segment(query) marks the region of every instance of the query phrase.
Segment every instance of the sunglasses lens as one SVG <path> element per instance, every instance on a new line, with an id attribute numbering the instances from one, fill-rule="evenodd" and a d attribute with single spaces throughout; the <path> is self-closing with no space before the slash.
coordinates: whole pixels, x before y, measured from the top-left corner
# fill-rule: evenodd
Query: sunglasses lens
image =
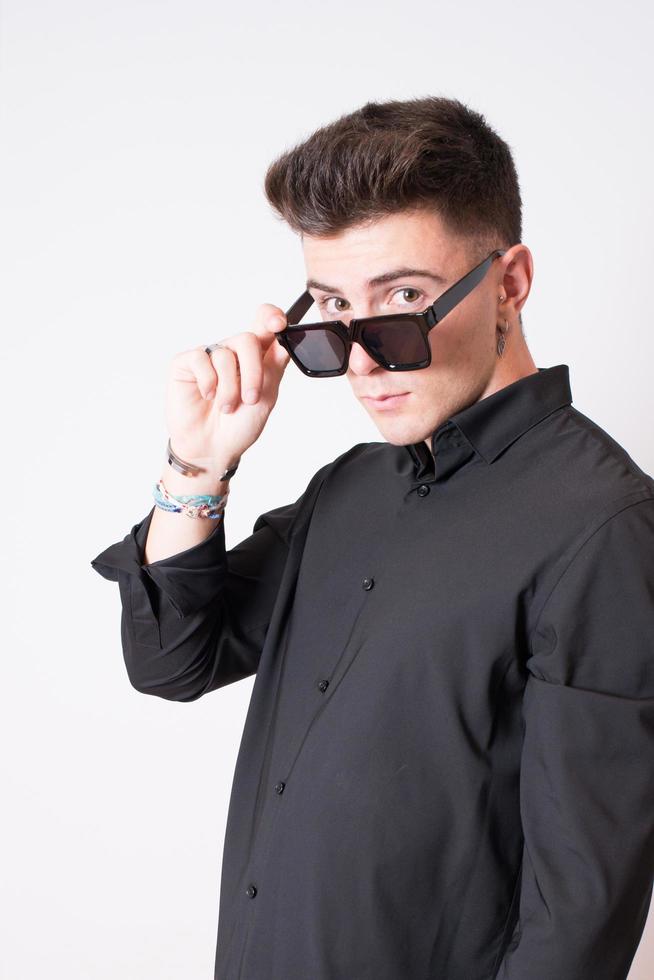
<path id="1" fill-rule="evenodd" d="M 345 358 L 345 347 L 342 340 L 334 331 L 323 329 L 304 330 L 294 329 L 288 332 L 287 339 L 294 354 L 306 369 L 315 372 L 339 370 L 342 366 Z"/>
<path id="2" fill-rule="evenodd" d="M 378 324 L 367 324 L 363 331 L 363 339 L 370 350 L 376 352 L 386 363 L 396 365 L 411 365 L 423 362 L 429 356 L 426 341 L 417 323 L 404 320 L 394 321 L 390 320 Z"/>
<path id="3" fill-rule="evenodd" d="M 364 325 L 362 341 L 370 353 L 377 356 L 380 363 L 390 366 L 422 366 L 429 356 L 429 348 L 418 324 L 408 319 L 395 320 L 384 318 L 377 323 L 371 322 Z M 315 375 L 343 370 L 346 357 L 346 346 L 342 338 L 335 330 L 318 325 L 310 329 L 293 326 L 286 335 L 290 347 L 297 361 L 308 371 Z"/>

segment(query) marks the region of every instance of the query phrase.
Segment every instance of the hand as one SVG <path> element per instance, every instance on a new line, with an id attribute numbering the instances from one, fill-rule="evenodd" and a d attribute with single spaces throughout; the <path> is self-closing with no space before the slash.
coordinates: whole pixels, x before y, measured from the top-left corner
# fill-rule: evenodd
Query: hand
<path id="1" fill-rule="evenodd" d="M 286 326 L 286 315 L 281 309 L 270 304 L 263 304 L 257 309 L 253 329 L 220 340 L 225 346 L 207 354 L 203 345 L 175 355 L 171 364 L 166 393 L 166 422 L 174 452 L 187 462 L 204 467 L 211 472 L 220 472 L 237 459 L 258 439 L 277 400 L 279 384 L 291 357 L 277 341 L 275 335 Z M 223 406 L 231 406 L 231 412 L 225 412 Z"/>

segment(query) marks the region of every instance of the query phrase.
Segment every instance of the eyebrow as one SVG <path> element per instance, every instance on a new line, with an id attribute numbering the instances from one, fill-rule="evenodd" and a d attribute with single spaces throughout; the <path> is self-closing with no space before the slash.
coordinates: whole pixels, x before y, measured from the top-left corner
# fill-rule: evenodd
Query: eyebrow
<path id="1" fill-rule="evenodd" d="M 366 281 L 366 286 L 370 288 L 390 282 L 398 279 L 412 277 L 426 277 L 431 279 L 440 285 L 446 285 L 448 280 L 437 273 L 426 270 L 407 267 L 389 271 Z M 311 278 L 306 281 L 306 289 L 314 288 L 322 291 L 338 293 L 342 292 L 338 287 L 334 287 L 323 284 Z"/>

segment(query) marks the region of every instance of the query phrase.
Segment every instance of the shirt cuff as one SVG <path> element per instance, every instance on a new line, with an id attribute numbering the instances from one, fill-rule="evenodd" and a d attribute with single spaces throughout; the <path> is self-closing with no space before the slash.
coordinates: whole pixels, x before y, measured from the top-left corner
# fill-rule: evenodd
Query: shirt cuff
<path id="1" fill-rule="evenodd" d="M 130 531 L 122 540 L 111 545 L 92 560 L 90 565 L 107 580 L 118 581 L 120 573 L 136 576 L 143 581 L 146 575 L 165 596 L 179 617 L 182 618 L 206 605 L 221 591 L 227 572 L 227 566 L 224 525 L 224 516 L 216 519 L 217 525 L 203 541 L 192 547 L 176 554 L 149 564 L 144 563 L 145 544 L 155 505 L 146 517 L 132 527 Z"/>

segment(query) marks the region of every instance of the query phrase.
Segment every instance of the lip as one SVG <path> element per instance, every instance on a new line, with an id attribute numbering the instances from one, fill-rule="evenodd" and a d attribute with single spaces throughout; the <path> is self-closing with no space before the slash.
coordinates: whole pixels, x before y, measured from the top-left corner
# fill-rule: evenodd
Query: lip
<path id="1" fill-rule="evenodd" d="M 376 398 L 371 396 L 363 396 L 364 400 L 370 403 L 374 408 L 382 410 L 390 410 L 390 409 L 400 405 L 403 399 L 407 397 L 409 393 L 405 392 L 394 395 L 387 395 Z"/>

